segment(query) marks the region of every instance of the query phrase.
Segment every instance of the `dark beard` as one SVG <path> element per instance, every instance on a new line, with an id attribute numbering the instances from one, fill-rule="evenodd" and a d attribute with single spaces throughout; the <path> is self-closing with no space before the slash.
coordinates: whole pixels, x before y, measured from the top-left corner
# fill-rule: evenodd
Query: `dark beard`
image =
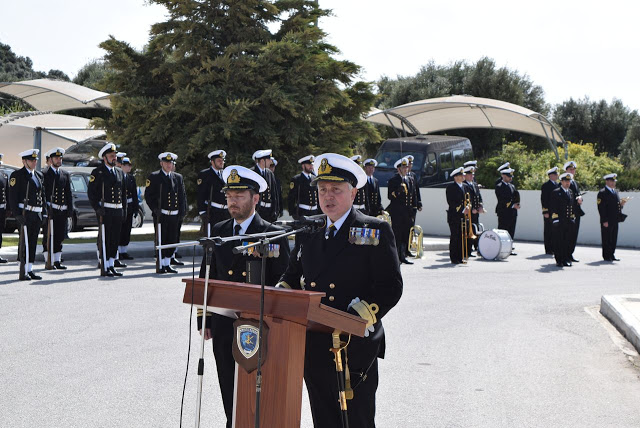
<path id="1" fill-rule="evenodd" d="M 115 167 L 116 163 L 116 160 L 110 161 L 106 159 L 105 162 L 106 162 L 108 166 Z"/>

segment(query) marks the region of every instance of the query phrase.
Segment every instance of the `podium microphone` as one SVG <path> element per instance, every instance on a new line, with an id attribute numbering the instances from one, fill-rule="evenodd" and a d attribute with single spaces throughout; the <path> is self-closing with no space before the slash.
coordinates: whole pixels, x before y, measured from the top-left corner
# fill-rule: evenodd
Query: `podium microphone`
<path id="1" fill-rule="evenodd" d="M 309 226 L 314 227 L 321 228 L 326 226 L 326 215 L 315 215 L 313 216 L 302 216 L 300 219 L 291 221 L 276 221 L 275 224 L 287 227 L 295 228 L 299 228 Z"/>

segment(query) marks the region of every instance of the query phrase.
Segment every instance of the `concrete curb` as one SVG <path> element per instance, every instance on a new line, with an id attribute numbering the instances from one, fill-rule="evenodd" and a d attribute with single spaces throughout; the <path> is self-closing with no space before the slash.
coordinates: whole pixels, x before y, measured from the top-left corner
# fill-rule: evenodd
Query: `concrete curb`
<path id="1" fill-rule="evenodd" d="M 634 309 L 630 309 L 627 305 L 634 305 L 640 308 L 640 295 L 609 295 L 602 296 L 601 301 L 600 313 L 611 322 L 632 345 L 640 352 L 640 313 Z"/>

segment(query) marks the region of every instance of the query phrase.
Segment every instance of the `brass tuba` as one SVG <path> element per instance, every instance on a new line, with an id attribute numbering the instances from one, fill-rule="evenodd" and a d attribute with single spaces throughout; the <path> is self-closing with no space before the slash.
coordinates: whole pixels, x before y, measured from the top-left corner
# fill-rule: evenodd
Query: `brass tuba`
<path id="1" fill-rule="evenodd" d="M 467 208 L 467 212 L 462 220 L 462 228 L 461 232 L 462 244 L 462 259 L 463 263 L 466 263 L 469 257 L 468 240 L 473 240 L 477 238 L 474 232 L 474 226 L 472 220 L 472 212 L 471 214 L 472 207 L 470 195 L 469 193 L 465 193 L 464 207 Z"/>
<path id="2" fill-rule="evenodd" d="M 392 224 L 392 222 L 390 214 L 386 211 L 382 210 L 380 214 L 375 217 L 386 222 L 390 225 Z"/>
<path id="3" fill-rule="evenodd" d="M 418 225 L 414 225 L 410 230 L 409 234 L 408 253 L 413 257 L 419 259 L 423 258 L 424 254 L 423 241 L 423 229 Z"/>

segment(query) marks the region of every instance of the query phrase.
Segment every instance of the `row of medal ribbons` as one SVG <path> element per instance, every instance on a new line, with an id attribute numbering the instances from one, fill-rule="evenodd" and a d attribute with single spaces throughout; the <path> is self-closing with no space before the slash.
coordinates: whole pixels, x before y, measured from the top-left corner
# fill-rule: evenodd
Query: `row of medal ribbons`
<path id="1" fill-rule="evenodd" d="M 280 253 L 280 245 L 278 244 L 268 244 L 267 247 L 266 257 L 269 258 L 275 258 L 279 257 Z M 257 257 L 257 251 L 256 247 L 251 247 L 246 250 L 246 254 L 249 255 L 253 255 L 255 252 Z M 243 242 L 243 246 L 249 245 L 251 243 L 247 242 Z"/>
<path id="2" fill-rule="evenodd" d="M 380 229 L 363 228 L 351 227 L 349 231 L 349 242 L 353 244 L 360 245 L 372 245 L 377 246 L 380 241 Z"/>

